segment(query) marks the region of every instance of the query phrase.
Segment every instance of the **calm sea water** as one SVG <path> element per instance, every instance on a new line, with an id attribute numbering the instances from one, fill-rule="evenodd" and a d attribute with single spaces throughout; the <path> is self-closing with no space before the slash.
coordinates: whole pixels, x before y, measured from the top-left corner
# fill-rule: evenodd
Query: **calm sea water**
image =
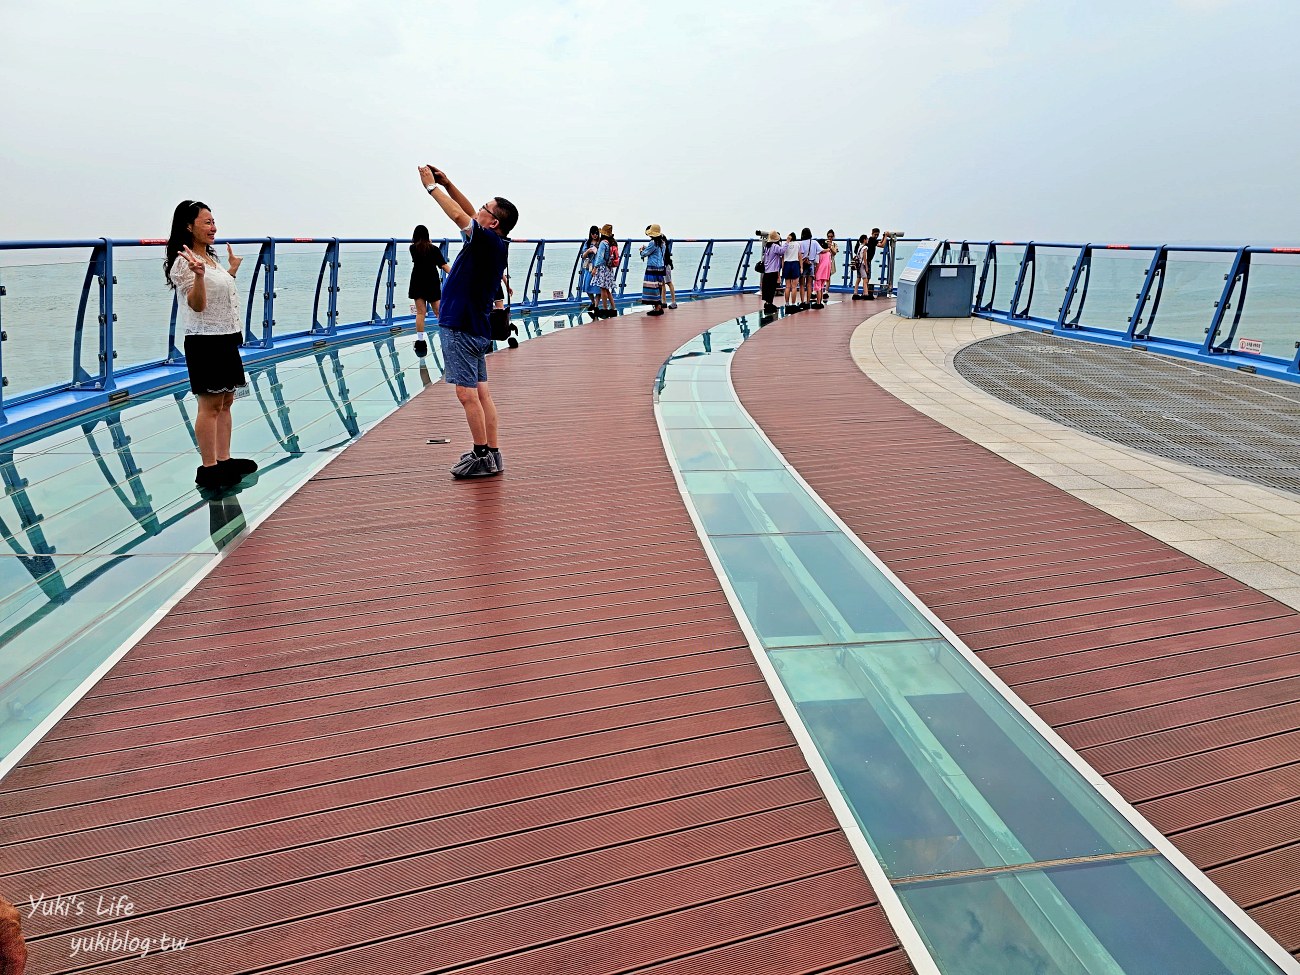
<path id="1" fill-rule="evenodd" d="M 78 306 L 90 251 L 34 252 L 34 258 L 61 262 L 0 265 L 0 283 L 8 292 L 0 301 L 0 325 L 9 336 L 3 347 L 3 373 L 8 379 L 7 398 L 47 384 L 67 382 L 74 374 L 74 340 Z M 165 358 L 173 295 L 163 282 L 161 246 L 115 250 L 116 368 Z M 1300 340 L 1300 255 L 1255 255 L 1239 336 L 1261 340 L 1264 354 L 1289 358 Z M 1231 254 L 1173 254 L 1154 332 L 1162 336 L 1200 342 L 1220 295 Z M 1101 251 L 1094 254 L 1092 276 L 1080 321 L 1087 326 L 1123 329 L 1133 308 L 1150 256 L 1147 252 Z M 310 330 L 323 244 L 277 244 L 275 332 L 288 335 Z M 368 321 L 376 311 L 382 317 L 386 296 L 382 281 L 377 301 L 375 291 L 383 250 L 381 245 L 343 245 L 340 259 L 339 324 Z M 574 272 L 579 243 L 548 245 L 539 282 L 528 271 L 536 249 L 532 242 L 516 242 L 511 248 L 510 267 L 516 301 L 532 296 L 535 285 L 542 299 L 569 295 L 576 282 Z M 1074 251 L 1039 248 L 1036 290 L 1029 311 L 1036 317 L 1056 318 L 1073 264 Z M 706 283 L 711 287 L 729 286 L 736 280 L 744 243 L 715 244 Z M 696 281 L 705 244 L 678 240 L 674 245 L 676 285 L 687 291 Z M 1021 248 L 999 248 L 995 308 L 1005 309 L 1011 300 Z M 79 365 L 92 374 L 98 371 L 97 293 L 92 287 Z M 414 314 L 406 295 L 411 266 L 405 244 L 399 244 L 394 313 L 399 317 Z M 626 293 L 636 293 L 644 267 L 633 245 L 627 257 Z M 245 260 L 240 276 L 246 304 L 256 248 L 236 248 Z M 261 282 L 253 309 L 254 332 L 261 331 Z M 898 247 L 897 267 L 904 265 L 914 245 Z M 444 248 L 449 261 L 454 259 L 459 242 Z M 975 247 L 972 257 L 982 262 L 983 249 Z M 746 283 L 758 284 L 751 268 Z M 316 315 L 324 321 L 324 302 Z"/>

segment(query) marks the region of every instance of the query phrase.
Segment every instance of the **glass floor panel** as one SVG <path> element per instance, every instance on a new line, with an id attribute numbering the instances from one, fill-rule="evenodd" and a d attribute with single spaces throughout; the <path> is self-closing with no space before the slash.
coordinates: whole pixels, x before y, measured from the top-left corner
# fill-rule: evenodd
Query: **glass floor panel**
<path id="1" fill-rule="evenodd" d="M 679 467 L 683 471 L 770 470 L 784 469 L 784 465 L 775 455 L 760 436 L 751 429 L 707 429 L 669 428 L 668 437 Z"/>
<path id="2" fill-rule="evenodd" d="M 874 642 L 936 637 L 938 633 L 925 617 L 898 593 L 849 540 L 838 534 L 719 536 L 711 541 L 735 592 L 765 647 L 779 647 Z"/>
<path id="3" fill-rule="evenodd" d="M 1110 973 L 1117 975 L 1262 975 L 1279 971 L 1260 949 L 1244 941 L 1223 915 L 1164 860 L 1153 856 L 897 886 L 896 890 L 945 975 L 1035 975 L 1046 972 L 1079 975 Z"/>
<path id="4" fill-rule="evenodd" d="M 663 367 L 656 413 L 683 486 L 735 599 L 793 707 L 787 718 L 802 729 L 820 758 L 822 787 L 841 796 L 871 850 L 869 873 L 879 869 L 899 899 L 880 898 L 896 927 L 915 926 L 944 975 L 984 973 L 1252 973 L 1281 971 L 1273 959 L 1153 847 L 1165 841 L 1139 827 L 1091 785 L 1065 752 L 1048 740 L 970 658 L 949 641 L 856 543 L 846 536 L 722 392 L 732 350 L 751 332 L 741 320 L 711 329 L 682 347 Z"/>
<path id="5" fill-rule="evenodd" d="M 708 535 L 813 532 L 838 531 L 835 523 L 803 492 L 795 478 L 786 470 L 775 471 L 687 472 L 683 477 Z"/>
<path id="6" fill-rule="evenodd" d="M 894 880 L 921 875 L 1142 850 L 1150 845 L 1065 762 L 944 640 L 775 651 L 769 657 L 887 874 Z"/>

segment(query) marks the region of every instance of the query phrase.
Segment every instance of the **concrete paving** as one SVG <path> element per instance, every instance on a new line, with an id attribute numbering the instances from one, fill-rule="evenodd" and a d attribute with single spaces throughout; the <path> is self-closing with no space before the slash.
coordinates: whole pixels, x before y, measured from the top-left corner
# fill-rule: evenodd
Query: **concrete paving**
<path id="1" fill-rule="evenodd" d="M 954 353 L 970 343 L 1017 330 L 981 319 L 904 319 L 888 311 L 868 319 L 854 333 L 850 351 L 863 373 L 905 403 L 1031 473 L 1210 566 L 1300 610 L 1300 496 L 1159 457 L 1067 427 L 1009 405 L 966 382 L 953 365 Z"/>

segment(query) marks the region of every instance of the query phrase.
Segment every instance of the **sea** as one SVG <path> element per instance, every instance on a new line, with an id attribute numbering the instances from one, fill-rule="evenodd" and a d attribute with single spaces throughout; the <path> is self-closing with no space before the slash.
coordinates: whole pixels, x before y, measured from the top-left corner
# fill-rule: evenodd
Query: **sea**
<path id="1" fill-rule="evenodd" d="M 87 302 L 82 348 L 74 348 L 78 310 L 91 249 L 8 251 L 0 268 L 0 327 L 6 336 L 0 351 L 7 400 L 42 387 L 71 381 L 78 365 L 92 376 L 98 372 L 98 295 L 93 285 Z M 162 246 L 144 245 L 114 248 L 116 370 L 162 360 L 167 356 L 173 294 L 164 281 Z M 1300 254 L 1255 254 L 1235 348 L 1246 338 L 1248 351 L 1290 360 L 1300 339 Z M 1175 252 L 1169 256 L 1167 277 L 1153 332 L 1156 336 L 1202 342 L 1232 260 L 1232 254 Z M 325 321 L 326 297 L 322 290 L 319 309 L 313 314 L 325 243 L 276 243 L 275 334 L 300 334 Z M 1078 322 L 1084 326 L 1124 330 L 1152 255 L 1148 251 L 1094 250 L 1091 279 Z M 538 277 L 536 241 L 514 241 L 508 261 L 515 302 L 570 297 L 577 285 L 577 259 L 582 241 L 547 241 Z M 382 270 L 383 244 L 340 244 L 338 324 L 365 322 L 384 315 L 386 275 Z M 675 286 L 687 291 L 701 283 L 711 288 L 732 286 L 739 281 L 745 241 L 715 242 L 706 277 L 702 264 L 706 242 L 678 239 L 673 245 Z M 1032 317 L 1057 318 L 1078 249 L 1038 246 L 1036 283 L 1029 310 Z M 998 246 L 993 308 L 1006 311 L 1010 303 L 1023 247 Z M 414 315 L 414 304 L 406 297 L 411 265 L 405 240 L 398 243 L 394 316 Z M 635 242 L 624 253 L 626 293 L 634 294 L 640 286 L 643 267 Z M 239 278 L 244 289 L 251 288 L 257 245 L 236 245 L 235 252 L 245 259 Z M 261 334 L 263 282 L 259 281 L 251 297 L 253 334 Z M 895 267 L 903 267 L 915 244 L 899 242 Z M 440 243 L 449 261 L 454 261 L 460 243 Z M 982 263 L 985 247 L 972 244 L 972 260 Z M 745 284 L 756 287 L 758 278 L 750 267 Z"/>

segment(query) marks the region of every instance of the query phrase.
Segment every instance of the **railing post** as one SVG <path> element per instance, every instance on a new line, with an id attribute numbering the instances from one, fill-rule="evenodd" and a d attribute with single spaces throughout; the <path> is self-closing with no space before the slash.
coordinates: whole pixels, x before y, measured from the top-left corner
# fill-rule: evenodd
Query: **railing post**
<path id="1" fill-rule="evenodd" d="M 1087 243 L 1082 246 L 1072 269 L 1071 277 L 1067 285 L 1056 323 L 1056 328 L 1077 327 L 1078 315 L 1075 316 L 1074 322 L 1067 326 L 1066 321 L 1074 296 L 1078 287 L 1080 277 L 1086 267 L 1090 275 L 1091 244 Z M 1080 302 L 1079 314 L 1081 314 L 1083 301 L 1086 297 L 1086 282 L 1084 295 Z"/>
<path id="2" fill-rule="evenodd" d="M 538 240 L 534 254 L 536 269 L 533 284 L 533 303 L 534 308 L 538 304 L 543 273 L 543 266 L 545 259 L 545 240 Z"/>
<path id="3" fill-rule="evenodd" d="M 997 268 L 996 261 L 996 244 L 991 240 L 987 245 L 983 264 L 981 270 L 975 305 L 975 311 L 987 311 L 991 310 L 996 287 Z M 990 267 L 993 273 L 992 286 L 987 303 L 984 298 Z"/>
<path id="4" fill-rule="evenodd" d="M 1158 308 L 1160 294 L 1163 289 L 1164 274 L 1167 258 L 1167 250 L 1165 246 L 1159 246 L 1154 254 L 1145 276 L 1140 290 L 1135 297 L 1136 303 L 1134 311 L 1129 320 L 1125 338 L 1131 342 L 1137 338 L 1144 337 L 1148 334 Z M 1146 329 L 1141 329 L 1143 314 L 1146 305 L 1151 296 L 1151 289 L 1158 277 L 1160 283 L 1157 289 Z"/>
<path id="5" fill-rule="evenodd" d="M 372 301 L 372 323 L 392 326 L 394 318 L 394 307 L 396 279 L 396 239 L 390 239 L 385 245 L 377 273 L 374 295 Z M 383 316 L 379 314 L 378 305 L 379 291 L 385 277 L 385 271 L 387 277 L 385 294 L 386 298 Z"/>
<path id="6" fill-rule="evenodd" d="M 3 316 L 2 312 L 3 300 L 7 293 L 5 285 L 0 284 L 0 424 L 7 422 L 4 410 L 4 388 L 8 385 L 8 380 L 3 373 L 3 347 L 7 339 L 7 333 L 3 328 Z"/>
<path id="7" fill-rule="evenodd" d="M 699 288 L 700 277 L 708 252 L 707 244 L 699 259 L 693 280 L 692 292 L 697 292 Z"/>
<path id="8" fill-rule="evenodd" d="M 1248 250 L 1244 247 L 1237 251 L 1229 271 L 1225 276 L 1225 284 L 1219 300 L 1215 302 L 1213 315 L 1200 350 L 1202 354 L 1221 354 L 1227 350 L 1222 345 L 1216 346 L 1215 341 L 1218 337 L 1222 324 L 1238 281 L 1243 282 L 1242 294 L 1244 299 L 1245 284 L 1249 271 L 1250 260 Z M 1240 306 L 1233 326 L 1224 344 L 1229 343 L 1240 319 Z"/>
<path id="9" fill-rule="evenodd" d="M 628 256 L 630 247 L 631 239 L 624 243 L 620 253 L 620 265 L 619 282 L 617 295 L 620 299 L 625 295 L 626 281 L 630 266 L 630 261 Z"/>
<path id="10" fill-rule="evenodd" d="M 82 283 L 82 294 L 77 306 L 77 324 L 73 332 L 73 367 L 72 390 L 86 385 L 103 389 L 104 373 L 104 327 L 107 311 L 104 306 L 105 289 L 110 267 L 108 259 L 108 240 L 100 237 L 100 241 L 91 252 L 90 261 L 86 266 L 86 279 Z M 82 366 L 82 343 L 86 341 L 86 308 L 90 301 L 90 287 L 92 281 L 96 282 L 96 297 L 99 307 L 99 315 L 95 317 L 100 326 L 95 331 L 95 348 L 99 363 L 99 373 L 90 374 Z"/>
<path id="11" fill-rule="evenodd" d="M 711 259 L 714 241 L 711 238 L 706 244 L 697 274 L 698 279 L 696 288 L 694 290 L 698 292 L 706 290 L 708 273 L 711 263 Z"/>
<path id="12" fill-rule="evenodd" d="M 114 287 L 116 283 L 113 256 L 113 245 L 111 240 L 104 238 L 104 264 L 103 273 L 100 278 L 101 338 L 100 357 L 102 361 L 102 389 L 107 390 L 115 389 L 114 370 L 114 360 L 116 356 L 114 337 L 114 327 L 116 316 L 114 309 Z"/>
<path id="13" fill-rule="evenodd" d="M 338 312 L 337 300 L 339 291 L 340 247 L 338 238 L 333 238 L 327 252 L 330 256 L 330 280 L 328 314 L 326 333 L 331 336 L 336 333 Z"/>
<path id="14" fill-rule="evenodd" d="M 745 290 L 747 275 L 750 267 L 755 240 L 751 239 L 746 242 L 745 249 L 739 263 L 736 274 L 733 278 L 733 290 L 740 291 Z"/>
<path id="15" fill-rule="evenodd" d="M 246 310 L 245 334 L 244 339 L 245 344 L 253 347 L 268 348 L 271 344 L 272 295 L 274 272 L 274 246 L 273 239 L 269 238 L 260 245 L 251 279 Z M 262 290 L 262 317 L 260 338 L 255 335 L 252 328 L 252 315 L 260 279 Z M 177 352 L 174 346 L 174 328 L 172 354 Z"/>
<path id="16" fill-rule="evenodd" d="M 1025 250 L 1020 263 L 1018 275 L 1009 310 L 1009 318 L 1028 318 L 1028 307 L 1032 300 L 1036 264 L 1035 257 L 1035 244 L 1031 241 L 1025 244 Z M 1031 275 L 1029 293 L 1026 309 L 1023 314 L 1019 312 L 1019 303 L 1027 273 Z"/>
<path id="17" fill-rule="evenodd" d="M 339 247 L 338 238 L 328 241 L 318 277 L 314 299 L 311 332 L 317 334 L 333 335 L 337 317 L 337 299 L 338 255 Z M 326 324 L 322 327 L 319 316 L 319 308 L 323 284 L 326 290 L 327 299 Z"/>

